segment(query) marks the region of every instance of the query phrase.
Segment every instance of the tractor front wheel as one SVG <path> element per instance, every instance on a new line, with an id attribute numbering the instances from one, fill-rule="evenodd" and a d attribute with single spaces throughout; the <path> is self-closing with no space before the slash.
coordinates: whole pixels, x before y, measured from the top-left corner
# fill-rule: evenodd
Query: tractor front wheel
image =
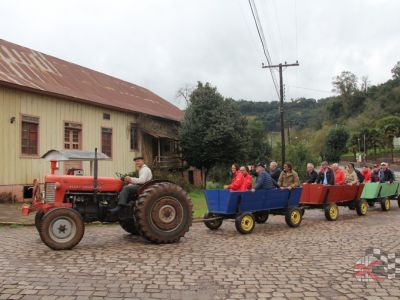
<path id="1" fill-rule="evenodd" d="M 159 244 L 166 243 L 172 243 L 177 242 L 188 232 L 192 222 L 192 203 L 184 190 L 178 185 L 168 182 L 153 184 L 141 194 L 136 202 L 135 216 L 137 221 L 139 231 L 141 235 L 151 242 Z"/>
<path id="2" fill-rule="evenodd" d="M 119 223 L 121 227 L 122 228 L 127 232 L 133 235 L 140 235 L 140 233 L 137 227 L 137 225 L 134 219 L 133 218 L 131 219 L 120 220 Z"/>
<path id="3" fill-rule="evenodd" d="M 77 245 L 81 240 L 84 234 L 84 223 L 79 213 L 71 208 L 56 208 L 51 210 L 44 215 L 42 219 L 39 232 L 42 240 L 48 247 L 54 250 L 64 250 L 71 249 Z"/>
<path id="4" fill-rule="evenodd" d="M 35 215 L 35 226 L 38 232 L 40 232 L 40 228 L 43 217 L 46 214 L 42 211 L 37 211 Z"/>

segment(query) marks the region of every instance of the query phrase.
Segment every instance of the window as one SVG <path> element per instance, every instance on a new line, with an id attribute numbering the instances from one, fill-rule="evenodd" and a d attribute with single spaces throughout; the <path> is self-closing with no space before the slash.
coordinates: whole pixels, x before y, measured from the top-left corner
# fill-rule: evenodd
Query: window
<path id="1" fill-rule="evenodd" d="M 82 146 L 82 141 L 81 134 L 82 128 L 81 124 L 67 122 L 66 124 L 65 122 L 64 133 L 64 147 L 65 149 L 76 150 L 81 150 Z"/>
<path id="2" fill-rule="evenodd" d="M 21 153 L 24 155 L 38 155 L 39 132 L 39 118 L 35 117 L 27 116 L 22 116 L 21 133 Z"/>
<path id="3" fill-rule="evenodd" d="M 112 156 L 112 129 L 110 128 L 102 128 L 101 141 L 101 146 L 102 152 L 111 158 Z"/>
<path id="4" fill-rule="evenodd" d="M 110 120 L 110 114 L 108 113 L 103 113 L 103 119 L 106 120 Z"/>
<path id="5" fill-rule="evenodd" d="M 135 151 L 139 149 L 138 145 L 139 145 L 138 129 L 136 125 L 135 124 L 131 124 L 130 137 L 130 149 Z"/>

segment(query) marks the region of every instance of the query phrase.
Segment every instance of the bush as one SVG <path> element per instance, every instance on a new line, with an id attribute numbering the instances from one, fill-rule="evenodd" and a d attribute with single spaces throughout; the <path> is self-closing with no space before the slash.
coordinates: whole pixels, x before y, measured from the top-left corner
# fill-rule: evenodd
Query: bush
<path id="1" fill-rule="evenodd" d="M 0 194 L 0 203 L 11 203 L 13 199 L 12 194 L 11 192 L 3 192 L 1 193 Z"/>
<path id="2" fill-rule="evenodd" d="M 313 156 L 309 147 L 303 142 L 297 142 L 297 143 L 289 145 L 288 150 L 287 157 L 287 161 L 291 162 L 293 166 L 293 169 L 297 172 L 299 176 L 301 181 L 305 180 L 306 167 L 307 163 L 311 163 L 316 164 L 318 160 L 315 156 Z"/>
<path id="3" fill-rule="evenodd" d="M 190 184 L 183 176 L 182 172 L 177 171 L 173 172 L 174 171 L 169 171 L 153 170 L 153 179 L 167 180 L 175 183 L 183 188 L 186 192 L 190 192 L 194 190 L 196 187 Z"/>

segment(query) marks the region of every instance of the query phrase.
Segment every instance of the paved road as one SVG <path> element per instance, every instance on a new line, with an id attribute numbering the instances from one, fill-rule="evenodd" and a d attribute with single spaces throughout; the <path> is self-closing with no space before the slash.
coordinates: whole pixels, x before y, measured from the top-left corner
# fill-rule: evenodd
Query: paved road
<path id="1" fill-rule="evenodd" d="M 343 298 L 400 299 L 400 279 L 386 279 L 380 285 L 374 282 L 366 283 L 360 282 L 353 274 L 353 268 L 358 259 L 363 257 L 367 248 L 374 247 L 393 252 L 400 252 L 398 227 L 400 229 L 400 210 L 392 201 L 392 210 L 385 214 L 376 208 L 365 217 L 357 217 L 353 211 L 343 208 L 338 222 L 325 221 L 322 211 L 307 211 L 302 225 L 296 229 L 288 228 L 281 216 L 271 217 L 267 224 L 257 226 L 251 235 L 240 235 L 235 231 L 233 223 L 228 221 L 216 232 L 209 231 L 201 224 L 195 224 L 185 239 L 178 244 L 160 246 L 149 244 L 138 238 L 126 234 L 117 225 L 105 226 L 88 226 L 82 242 L 72 251 L 57 252 L 49 250 L 39 239 L 34 227 L 24 227 L 18 228 L 0 227 L 0 299 L 111 299 L 115 298 L 192 299 L 224 299 L 263 298 L 290 299 L 300 298 L 317 299 Z"/>

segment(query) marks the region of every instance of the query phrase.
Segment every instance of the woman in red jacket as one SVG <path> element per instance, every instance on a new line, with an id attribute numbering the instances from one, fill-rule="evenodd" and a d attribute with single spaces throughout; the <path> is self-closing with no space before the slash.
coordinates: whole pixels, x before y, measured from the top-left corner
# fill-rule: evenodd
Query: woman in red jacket
<path id="1" fill-rule="evenodd" d="M 247 191 L 252 189 L 252 186 L 253 182 L 252 177 L 247 166 L 241 166 L 240 168 L 240 172 L 241 172 L 244 178 L 243 186 L 242 190 Z"/>
<path id="2" fill-rule="evenodd" d="M 232 191 L 243 191 L 244 182 L 244 178 L 242 174 L 239 170 L 239 166 L 237 164 L 233 164 L 231 168 L 232 173 L 233 177 L 231 184 L 227 185 L 224 186 L 224 189 L 228 189 Z"/>

